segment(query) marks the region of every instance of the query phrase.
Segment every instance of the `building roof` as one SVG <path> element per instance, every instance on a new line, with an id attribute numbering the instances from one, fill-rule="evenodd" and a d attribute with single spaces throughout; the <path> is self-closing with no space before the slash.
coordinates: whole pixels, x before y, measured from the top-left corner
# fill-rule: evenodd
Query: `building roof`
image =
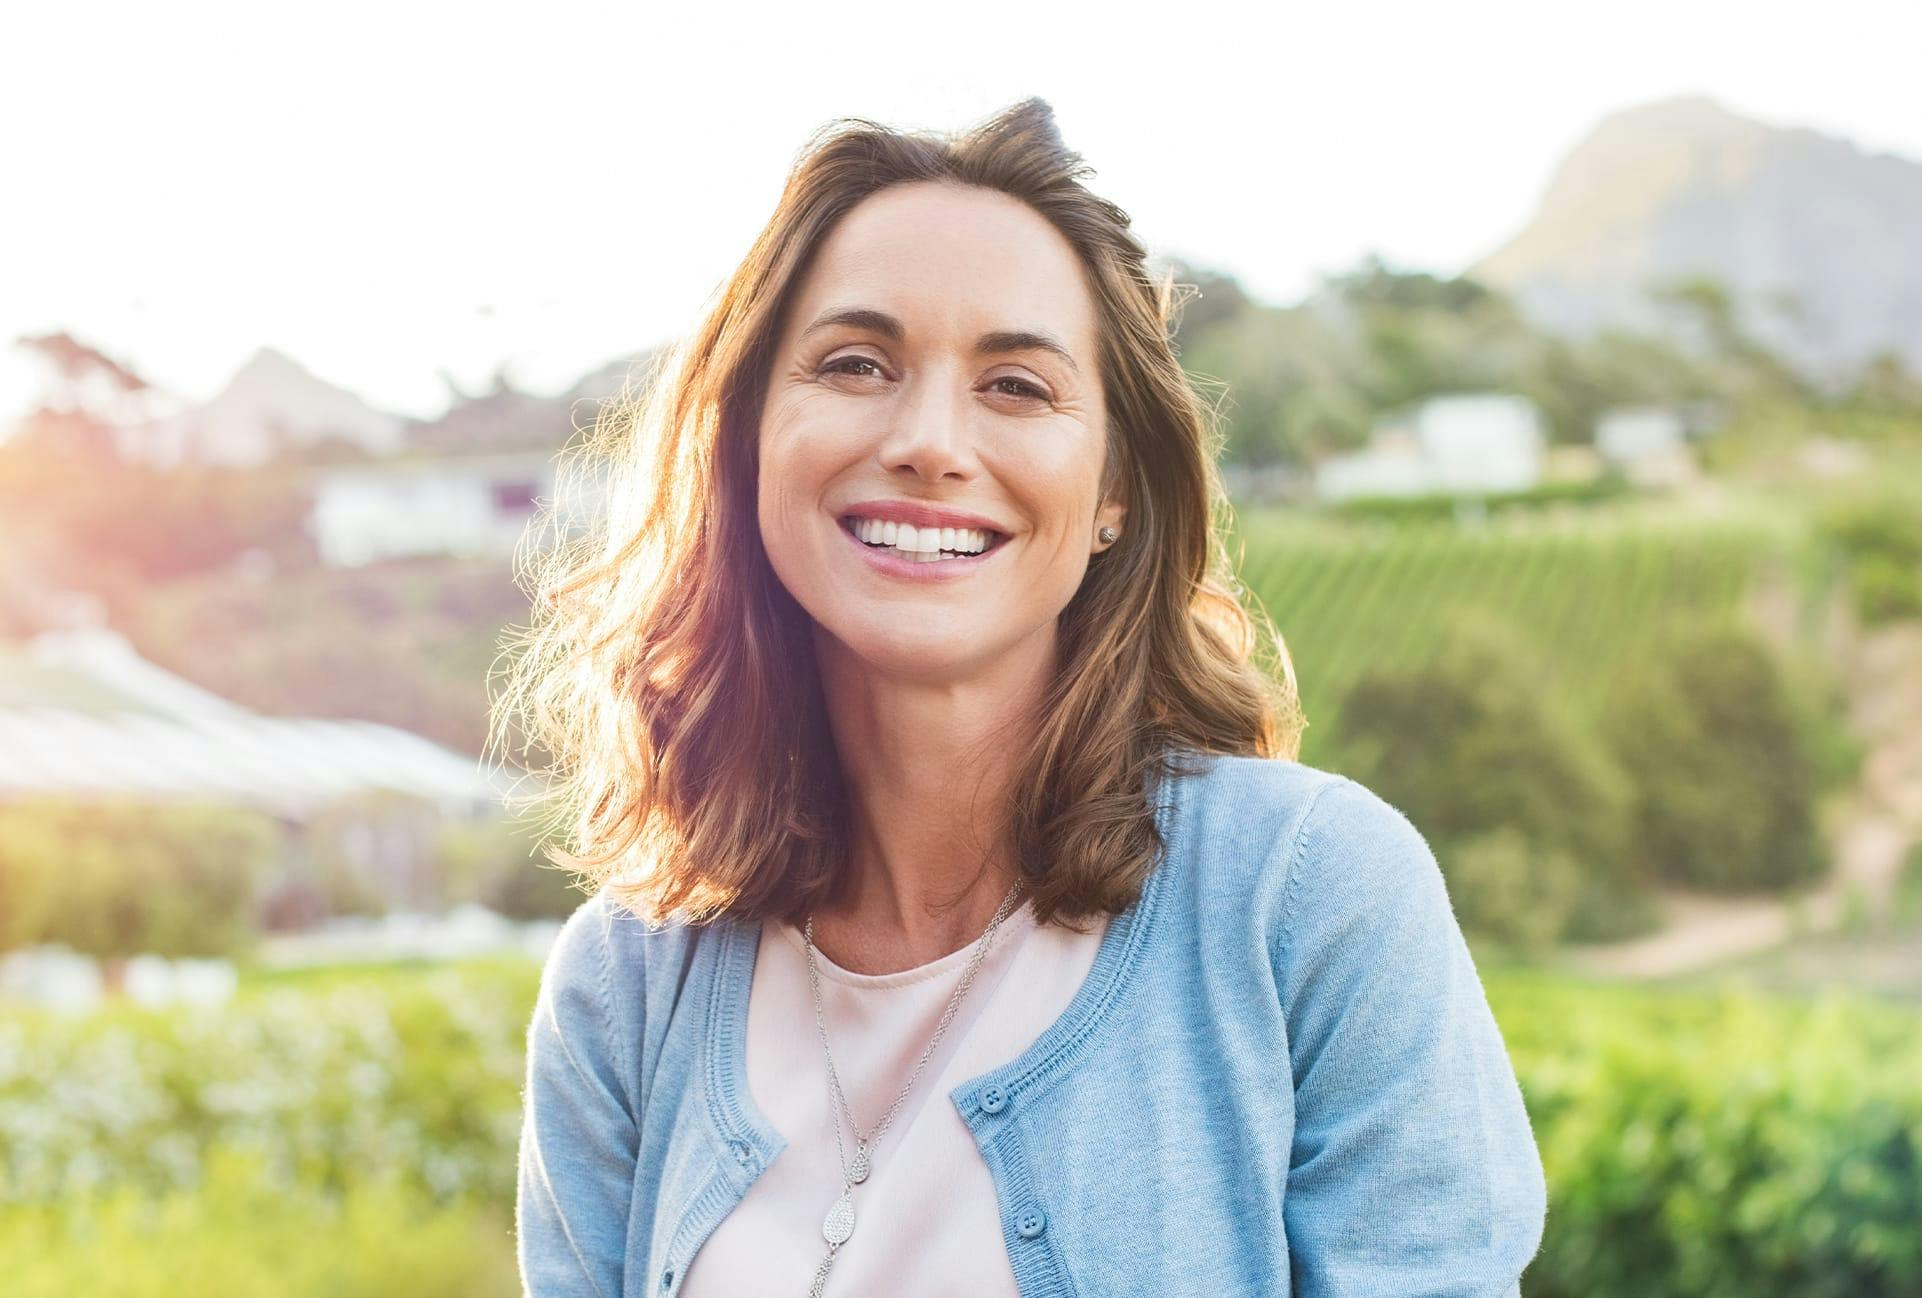
<path id="1" fill-rule="evenodd" d="M 23 644 L 0 644 L 0 800 L 37 795 L 98 796 L 235 802 L 298 818 L 344 795 L 388 789 L 475 812 L 500 799 L 512 783 L 508 774 L 483 769 L 479 762 L 400 728 L 365 721 L 266 717 L 253 713 L 141 658 L 123 637 L 103 627 L 49 632 Z"/>

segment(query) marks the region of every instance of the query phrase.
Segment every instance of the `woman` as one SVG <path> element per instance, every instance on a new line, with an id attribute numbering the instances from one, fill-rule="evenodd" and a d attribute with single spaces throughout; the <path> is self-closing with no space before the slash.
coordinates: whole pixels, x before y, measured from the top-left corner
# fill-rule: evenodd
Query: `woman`
<path id="1" fill-rule="evenodd" d="M 604 416 L 597 448 L 612 470 L 606 533 L 551 551 L 538 624 L 508 695 L 554 759 L 552 796 L 579 847 L 554 856 L 600 886 L 564 925 L 545 967 L 529 1037 L 517 1218 L 521 1279 L 532 1298 L 586 1295 L 1514 1295 L 1544 1226 L 1545 1184 L 1522 1098 L 1430 850 L 1405 817 L 1360 784 L 1295 762 L 1301 724 L 1285 652 L 1241 609 L 1220 535 L 1214 434 L 1170 347 L 1173 293 L 1151 281 L 1124 212 L 1088 192 L 1044 102 L 1030 99 L 956 140 L 909 135 L 850 118 L 810 142 L 766 228 L 697 333 L 655 372 L 644 399 Z"/>

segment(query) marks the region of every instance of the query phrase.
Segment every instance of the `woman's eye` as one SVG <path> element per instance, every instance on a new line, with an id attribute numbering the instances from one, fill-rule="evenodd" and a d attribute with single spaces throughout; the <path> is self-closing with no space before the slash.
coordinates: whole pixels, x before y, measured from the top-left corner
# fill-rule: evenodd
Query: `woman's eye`
<path id="1" fill-rule="evenodd" d="M 831 360 L 821 367 L 820 374 L 842 374 L 854 377 L 872 377 L 880 374 L 879 363 L 863 355 L 850 355 Z M 1011 376 L 1005 376 L 993 381 L 990 386 L 999 389 L 1003 395 L 1043 401 L 1049 400 L 1047 393 L 1031 383 Z M 871 372 L 853 370 L 852 366 L 868 366 Z M 1003 384 L 1012 386 L 1012 390 L 1001 388 Z"/>
<path id="2" fill-rule="evenodd" d="M 1006 384 L 1012 384 L 1023 391 L 1019 393 L 1010 393 L 1007 395 L 1024 395 L 1033 399 L 1047 400 L 1046 393 L 1023 380 L 1009 376 L 1005 376 L 994 381 L 995 385 Z"/>
<path id="3" fill-rule="evenodd" d="M 871 366 L 878 374 L 879 368 L 878 363 L 867 357 L 855 355 L 835 359 L 822 368 L 824 373 L 849 373 L 842 367 L 852 364 L 861 364 Z"/>

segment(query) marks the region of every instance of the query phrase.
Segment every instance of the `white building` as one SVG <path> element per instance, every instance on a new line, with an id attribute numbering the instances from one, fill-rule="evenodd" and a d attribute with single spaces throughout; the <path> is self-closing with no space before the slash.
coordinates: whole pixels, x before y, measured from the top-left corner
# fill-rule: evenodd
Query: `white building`
<path id="1" fill-rule="evenodd" d="M 1607 464 L 1621 471 L 1630 482 L 1642 487 L 1665 487 L 1685 484 L 1699 477 L 1694 452 L 1689 444 L 1688 425 L 1680 411 L 1663 406 L 1627 406 L 1608 409 L 1599 415 L 1594 430 L 1595 448 Z"/>
<path id="2" fill-rule="evenodd" d="M 1542 483 L 1546 436 L 1538 408 L 1526 397 L 1503 393 L 1461 393 L 1437 396 L 1377 423 L 1369 445 L 1360 451 L 1329 457 L 1316 466 L 1316 491 L 1325 500 L 1340 500 L 1364 496 L 1415 496 L 1431 494 L 1481 494 L 1525 491 Z"/>
<path id="3" fill-rule="evenodd" d="M 320 558 L 331 566 L 355 566 L 389 558 L 427 555 L 510 557 L 543 503 L 554 500 L 558 485 L 555 456 L 543 451 L 515 451 L 492 454 L 378 462 L 317 471 L 314 480 L 314 502 L 309 524 Z M 601 501 L 598 491 L 572 490 L 563 515 L 570 526 L 580 524 Z"/>

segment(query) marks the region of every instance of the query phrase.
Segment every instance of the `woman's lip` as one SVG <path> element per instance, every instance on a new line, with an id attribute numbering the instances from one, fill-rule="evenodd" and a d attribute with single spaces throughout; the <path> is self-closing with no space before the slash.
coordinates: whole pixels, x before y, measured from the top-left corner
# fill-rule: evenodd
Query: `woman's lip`
<path id="1" fill-rule="evenodd" d="M 893 549 L 869 546 L 855 535 L 846 518 L 838 521 L 837 528 L 875 569 L 887 575 L 919 581 L 949 580 L 975 572 L 1003 547 L 1009 538 L 1003 534 L 996 533 L 987 549 L 975 555 L 934 561 L 905 560 Z"/>

